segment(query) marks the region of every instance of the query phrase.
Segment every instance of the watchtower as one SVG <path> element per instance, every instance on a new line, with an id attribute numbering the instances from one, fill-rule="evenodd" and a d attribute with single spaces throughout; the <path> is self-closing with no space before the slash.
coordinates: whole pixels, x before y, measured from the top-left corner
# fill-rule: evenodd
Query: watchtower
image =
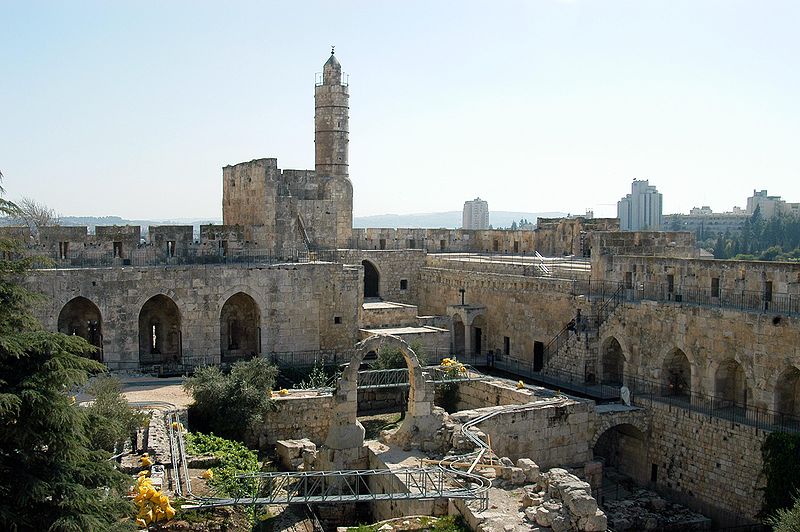
<path id="1" fill-rule="evenodd" d="M 349 112 L 349 100 L 348 83 L 343 77 L 340 63 L 336 58 L 332 47 L 331 54 L 324 66 L 321 78 L 317 79 L 315 90 L 315 168 L 317 177 L 348 177 Z"/>

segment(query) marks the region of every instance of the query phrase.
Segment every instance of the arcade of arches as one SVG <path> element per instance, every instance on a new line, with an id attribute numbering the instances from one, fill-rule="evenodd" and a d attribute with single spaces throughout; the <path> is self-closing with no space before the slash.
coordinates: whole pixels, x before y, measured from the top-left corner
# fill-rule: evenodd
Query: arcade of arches
<path id="1" fill-rule="evenodd" d="M 800 418 L 800 370 L 794 367 L 790 367 L 783 371 L 777 381 L 775 391 L 775 410 L 780 413 L 798 418 Z"/>
<path id="2" fill-rule="evenodd" d="M 229 298 L 223 306 L 220 315 L 220 341 L 221 357 L 223 362 L 243 358 L 256 357 L 260 351 L 260 312 L 258 306 L 252 297 L 242 292 L 238 292 Z"/>
<path id="3" fill-rule="evenodd" d="M 80 336 L 99 349 L 92 356 L 95 360 L 102 361 L 102 321 L 99 309 L 94 303 L 83 297 L 76 297 L 68 302 L 59 313 L 57 326 L 59 332 L 69 335 Z"/>
<path id="4" fill-rule="evenodd" d="M 179 363 L 181 359 L 182 344 L 181 333 L 181 316 L 178 308 L 174 301 L 165 295 L 160 294 L 150 298 L 143 306 L 139 314 L 139 352 L 141 364 L 160 364 Z"/>
<path id="5" fill-rule="evenodd" d="M 743 367 L 735 360 L 729 359 L 719 365 L 715 375 L 715 393 L 716 397 L 725 401 L 732 403 L 732 406 L 741 407 L 746 407 L 748 400 L 748 394 L 746 377 Z"/>

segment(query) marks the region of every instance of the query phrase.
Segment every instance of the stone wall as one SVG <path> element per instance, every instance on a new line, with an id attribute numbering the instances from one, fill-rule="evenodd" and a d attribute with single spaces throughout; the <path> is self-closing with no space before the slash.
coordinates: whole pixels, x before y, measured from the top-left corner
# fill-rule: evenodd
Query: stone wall
<path id="1" fill-rule="evenodd" d="M 652 432 L 649 439 L 649 463 L 657 466 L 657 485 L 668 490 L 676 498 L 700 511 L 706 510 L 707 506 L 719 508 L 729 513 L 754 517 L 760 511 L 763 492 L 759 491 L 766 483 L 762 473 L 761 446 L 765 440 L 766 433 L 746 426 L 708 417 L 704 415 L 654 402 L 649 408 L 652 412 Z M 698 506 L 697 501 L 704 503 Z"/>
<path id="2" fill-rule="evenodd" d="M 490 380 L 482 380 L 459 382 L 458 387 L 456 410 L 469 410 L 483 408 L 489 406 L 514 405 L 526 404 L 536 399 L 535 391 L 529 388 L 517 389 L 512 381 L 505 379 L 492 379 Z"/>
<path id="3" fill-rule="evenodd" d="M 257 442 L 260 449 L 265 449 L 271 447 L 279 440 L 289 440 L 307 438 L 319 446 L 324 443 L 330 425 L 333 402 L 333 395 L 329 393 L 323 394 L 308 390 L 291 390 L 287 397 L 274 397 L 275 410 L 268 412 L 265 416 L 262 429 L 257 436 Z"/>
<path id="4" fill-rule="evenodd" d="M 731 399 L 738 403 L 772 410 L 781 403 L 780 390 L 793 394 L 795 386 L 783 386 L 791 383 L 800 361 L 800 317 L 782 316 L 778 321 L 773 314 L 722 309 L 673 303 L 669 304 L 644 301 L 636 304 L 625 304 L 601 327 L 598 375 L 602 375 L 602 359 L 607 356 L 613 339 L 619 343 L 624 361 L 624 372 L 667 384 L 670 371 L 669 361 L 677 354 L 685 357 L 688 366 L 687 391 Z M 735 377 L 737 368 L 741 368 L 741 380 Z"/>
<path id="5" fill-rule="evenodd" d="M 416 304 L 420 293 L 419 271 L 423 267 L 425 259 L 425 252 L 421 250 L 388 250 L 384 251 L 358 250 L 338 250 L 336 261 L 361 266 L 363 261 L 369 261 L 377 269 L 379 276 L 379 295 L 383 300 L 410 304 Z M 363 272 L 361 293 L 363 294 Z"/>
<path id="6" fill-rule="evenodd" d="M 461 411 L 452 415 L 453 419 L 462 423 L 469 419 L 498 410 L 498 414 L 480 423 L 475 427 L 490 437 L 492 450 L 499 456 L 506 456 L 514 460 L 521 458 L 531 458 L 543 468 L 559 467 L 567 465 L 582 465 L 592 459 L 592 450 L 590 444 L 594 423 L 594 403 L 590 401 L 581 401 L 565 398 L 560 400 L 550 399 L 539 399 L 538 401 L 517 409 L 499 406 Z"/>
<path id="7" fill-rule="evenodd" d="M 104 362 L 113 368 L 132 369 L 139 367 L 140 349 L 140 312 L 148 299 L 160 294 L 175 303 L 179 317 L 175 332 L 182 347 L 182 363 L 193 365 L 220 361 L 222 330 L 220 320 L 222 307 L 230 297 L 242 291 L 255 302 L 260 318 L 260 351 L 263 356 L 271 352 L 349 349 L 358 341 L 359 271 L 339 264 L 318 263 L 253 267 L 229 265 L 157 267 L 123 267 L 88 269 L 44 270 L 32 271 L 25 281 L 27 287 L 46 296 L 45 302 L 36 311 L 46 329 L 57 330 L 59 316 L 67 303 L 80 295 L 99 309 Z"/>
<path id="8" fill-rule="evenodd" d="M 531 364 L 536 341 L 545 345 L 575 316 L 575 312 L 582 299 L 573 295 L 573 282 L 504 274 L 483 273 L 426 267 L 420 271 L 420 284 L 425 288 L 420 292 L 419 307 L 421 314 L 446 314 L 448 305 L 460 303 L 459 289 L 465 288 L 465 302 L 470 305 L 482 305 L 486 307 L 482 332 L 483 353 L 489 350 Z M 508 337 L 509 355 L 504 354 L 504 337 Z"/>

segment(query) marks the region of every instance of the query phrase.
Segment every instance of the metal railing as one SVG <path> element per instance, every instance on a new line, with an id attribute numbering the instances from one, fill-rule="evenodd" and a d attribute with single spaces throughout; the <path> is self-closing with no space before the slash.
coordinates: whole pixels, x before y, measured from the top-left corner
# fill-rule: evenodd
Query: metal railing
<path id="1" fill-rule="evenodd" d="M 584 295 L 590 298 L 604 298 L 619 290 L 619 300 L 627 302 L 652 301 L 677 304 L 692 305 L 779 314 L 794 315 L 800 314 L 800 294 L 794 294 L 738 289 L 717 289 L 670 285 L 669 283 L 627 283 L 614 281 L 574 280 L 572 284 L 571 295 Z"/>
<path id="2" fill-rule="evenodd" d="M 292 263 L 334 262 L 337 258 L 337 250 L 309 250 L 304 248 L 287 250 L 282 253 L 276 254 L 270 250 L 248 249 L 221 251 L 217 253 L 210 253 L 204 250 L 191 250 L 187 253 L 169 256 L 154 249 L 140 248 L 127 254 L 123 257 L 115 256 L 112 251 L 84 251 L 70 254 L 66 258 L 46 257 L 40 260 L 33 256 L 33 269 L 71 269 L 131 266 L 135 267 L 158 266 L 215 265 L 223 264 L 234 265 L 254 265 Z"/>
<path id="3" fill-rule="evenodd" d="M 777 411 L 748 404 L 740 403 L 725 397 L 688 390 L 676 390 L 673 385 L 649 380 L 636 376 L 625 375 L 622 379 L 631 392 L 632 402 L 640 406 L 650 406 L 654 402 L 691 411 L 709 417 L 749 426 L 769 432 L 800 432 L 800 416 Z"/>

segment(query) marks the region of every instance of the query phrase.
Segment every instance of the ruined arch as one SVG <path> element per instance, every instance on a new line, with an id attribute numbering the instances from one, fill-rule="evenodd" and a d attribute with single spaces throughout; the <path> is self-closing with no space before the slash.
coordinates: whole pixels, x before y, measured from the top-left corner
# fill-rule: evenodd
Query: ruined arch
<path id="1" fill-rule="evenodd" d="M 182 348 L 181 313 L 176 303 L 169 297 L 163 294 L 159 294 L 150 298 L 143 304 L 139 313 L 139 360 L 141 365 L 158 364 L 177 364 L 181 362 Z"/>
<path id="2" fill-rule="evenodd" d="M 222 363 L 244 358 L 251 358 L 257 356 L 261 350 L 261 313 L 258 305 L 252 296 L 240 291 L 227 298 L 220 311 L 220 350 Z"/>
<path id="3" fill-rule="evenodd" d="M 363 446 L 365 430 L 357 418 L 358 370 L 365 356 L 372 351 L 378 352 L 383 347 L 397 349 L 402 353 L 409 371 L 409 379 L 410 383 L 407 413 L 403 424 L 391 437 L 392 444 L 402 445 L 419 442 L 419 438 L 430 437 L 430 433 L 434 393 L 433 384 L 429 382 L 415 353 L 406 342 L 398 337 L 390 335 L 374 335 L 356 345 L 355 354 L 338 380 L 334 401 L 333 414 L 325 445 L 329 449 L 337 450 L 359 448 Z"/>
<path id="4" fill-rule="evenodd" d="M 595 458 L 601 459 L 606 467 L 616 468 L 619 472 L 630 477 L 642 486 L 649 481 L 648 458 L 648 443 L 647 430 L 630 423 L 622 423 L 614 425 L 599 433 L 593 443 L 593 451 Z"/>
<path id="5" fill-rule="evenodd" d="M 748 402 L 749 396 L 747 381 L 744 369 L 735 359 L 729 359 L 720 363 L 715 373 L 714 383 L 715 385 L 715 396 L 735 407 L 746 407 Z"/>
<path id="6" fill-rule="evenodd" d="M 800 370 L 793 366 L 785 369 L 777 379 L 774 391 L 774 408 L 777 413 L 793 418 L 794 422 L 800 421 Z"/>
<path id="7" fill-rule="evenodd" d="M 90 356 L 95 360 L 102 361 L 103 336 L 102 329 L 102 318 L 99 308 L 90 300 L 79 295 L 66 303 L 59 313 L 57 324 L 58 332 L 69 335 L 80 336 L 98 349 Z"/>
<path id="8" fill-rule="evenodd" d="M 364 298 L 379 298 L 380 276 L 378 269 L 370 260 L 363 260 L 362 265 L 364 268 Z"/>
<path id="9" fill-rule="evenodd" d="M 687 356 L 684 351 L 679 348 L 674 348 L 668 353 L 664 359 L 661 370 L 661 383 L 663 391 L 666 395 L 675 396 L 690 396 L 692 389 L 692 374 L 691 365 Z"/>
<path id="10" fill-rule="evenodd" d="M 601 352 L 601 379 L 604 384 L 617 385 L 622 385 L 624 375 L 626 358 L 620 343 L 615 336 L 610 336 L 603 342 Z"/>

